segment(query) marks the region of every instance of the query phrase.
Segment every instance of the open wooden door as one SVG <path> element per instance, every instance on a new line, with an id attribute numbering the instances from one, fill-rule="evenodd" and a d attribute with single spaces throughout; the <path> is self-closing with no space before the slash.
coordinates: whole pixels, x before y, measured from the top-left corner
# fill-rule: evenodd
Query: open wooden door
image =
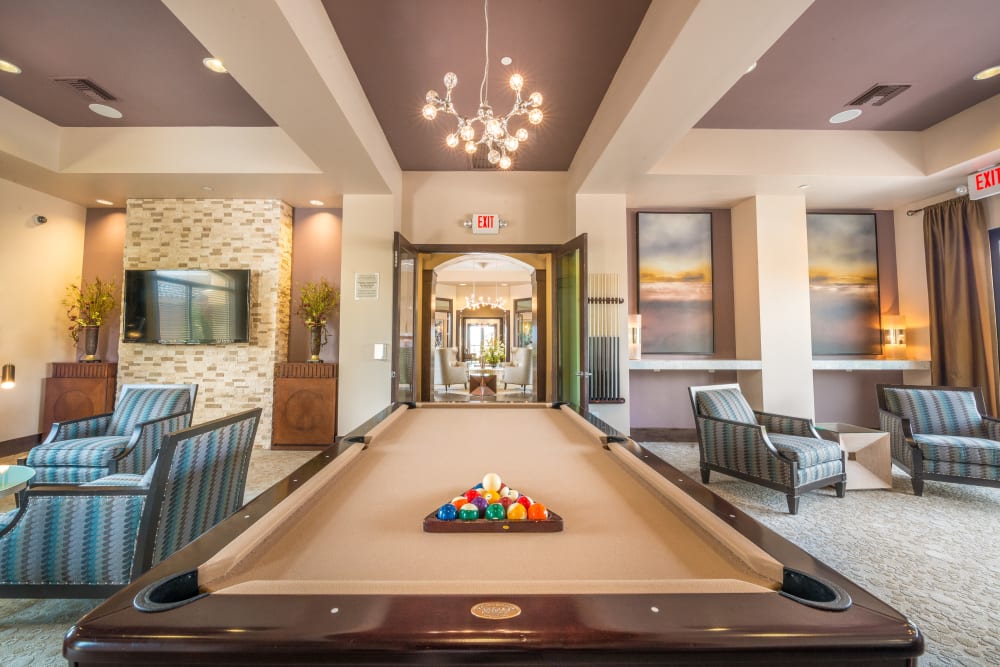
<path id="1" fill-rule="evenodd" d="M 559 248 L 554 254 L 555 288 L 555 310 L 554 314 L 557 370 L 556 377 L 556 399 L 563 401 L 580 410 L 586 410 L 588 405 L 588 363 L 587 348 L 585 344 L 587 327 L 586 316 L 586 254 L 587 234 L 582 234 Z"/>
<path id="2" fill-rule="evenodd" d="M 396 231 L 394 238 L 393 261 L 393 334 L 392 357 L 392 394 L 394 402 L 414 401 L 416 394 L 415 362 L 416 326 L 416 276 L 417 254 L 416 248 Z"/>

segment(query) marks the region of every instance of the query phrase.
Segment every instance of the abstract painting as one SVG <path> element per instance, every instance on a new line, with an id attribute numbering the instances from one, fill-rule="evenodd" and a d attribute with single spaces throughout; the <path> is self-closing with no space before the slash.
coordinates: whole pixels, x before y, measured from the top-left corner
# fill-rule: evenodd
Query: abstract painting
<path id="1" fill-rule="evenodd" d="M 639 213 L 637 218 L 639 312 L 642 316 L 642 354 L 710 354 L 714 352 L 711 213 Z"/>
<path id="2" fill-rule="evenodd" d="M 812 342 L 813 355 L 877 355 L 881 353 L 881 337 L 875 214 L 858 214 L 814 213 L 807 216 Z"/>

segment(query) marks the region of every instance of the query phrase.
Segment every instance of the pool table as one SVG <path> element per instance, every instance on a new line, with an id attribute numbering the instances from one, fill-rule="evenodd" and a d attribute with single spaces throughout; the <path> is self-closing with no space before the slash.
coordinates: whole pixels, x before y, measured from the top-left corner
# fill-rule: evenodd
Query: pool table
<path id="1" fill-rule="evenodd" d="M 237 513 L 82 618 L 65 637 L 64 654 L 71 664 L 391 664 L 414 662 L 441 664 L 706 663 L 914 664 L 923 647 L 923 636 L 904 616 L 609 427 L 562 404 L 408 404 L 389 410 L 317 457 Z M 514 488 L 545 504 L 562 518 L 562 530 L 540 533 L 498 528 L 490 532 L 424 532 L 424 518 L 489 473 L 497 472 Z"/>

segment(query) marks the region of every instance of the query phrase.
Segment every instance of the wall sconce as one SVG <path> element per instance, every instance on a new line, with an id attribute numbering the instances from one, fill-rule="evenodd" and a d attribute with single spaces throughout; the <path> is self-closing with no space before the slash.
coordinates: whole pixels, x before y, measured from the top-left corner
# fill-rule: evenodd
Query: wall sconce
<path id="1" fill-rule="evenodd" d="M 628 351 L 629 359 L 641 359 L 641 315 L 637 314 L 630 314 L 628 320 Z"/>
<path id="2" fill-rule="evenodd" d="M 9 363 L 3 365 L 2 370 L 2 378 L 0 378 L 0 388 L 5 389 L 12 389 L 15 385 L 15 368 L 13 364 Z"/>
<path id="3" fill-rule="evenodd" d="M 900 315 L 882 315 L 882 322 L 883 347 L 884 355 L 889 358 L 906 358 L 906 328 L 905 317 Z"/>

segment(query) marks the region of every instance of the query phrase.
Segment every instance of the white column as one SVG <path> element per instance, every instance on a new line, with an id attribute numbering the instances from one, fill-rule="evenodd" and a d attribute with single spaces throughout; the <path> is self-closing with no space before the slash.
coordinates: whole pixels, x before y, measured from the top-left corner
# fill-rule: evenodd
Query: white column
<path id="1" fill-rule="evenodd" d="M 391 345 L 393 272 L 392 261 L 393 232 L 399 228 L 399 207 L 393 195 L 345 195 L 343 199 L 340 330 L 338 397 L 338 435 L 345 435 L 391 403 L 391 361 L 374 359 L 374 344 Z M 356 273 L 379 273 L 379 292 L 377 300 L 355 300 L 354 286 Z"/>
<path id="2" fill-rule="evenodd" d="M 623 298 L 627 298 L 628 272 L 626 209 L 626 199 L 624 194 L 603 194 L 599 195 L 577 194 L 575 198 L 576 212 L 576 234 L 588 234 L 587 261 L 587 273 L 601 273 L 618 274 Z M 627 308 L 624 304 L 620 309 L 619 328 L 622 337 L 619 349 L 619 364 L 621 383 L 621 396 L 627 400 L 624 404 L 598 404 L 590 406 L 591 412 L 610 425 L 624 433 L 629 433 L 630 427 L 628 398 L 629 388 L 627 335 L 628 322 Z"/>
<path id="3" fill-rule="evenodd" d="M 802 417 L 814 417 L 808 259 L 805 200 L 803 196 L 758 196 L 741 203 L 732 209 L 732 229 L 734 260 L 734 285 L 737 357 L 741 359 L 761 359 L 762 371 L 739 373 L 740 384 L 750 403 L 757 409 Z"/>

